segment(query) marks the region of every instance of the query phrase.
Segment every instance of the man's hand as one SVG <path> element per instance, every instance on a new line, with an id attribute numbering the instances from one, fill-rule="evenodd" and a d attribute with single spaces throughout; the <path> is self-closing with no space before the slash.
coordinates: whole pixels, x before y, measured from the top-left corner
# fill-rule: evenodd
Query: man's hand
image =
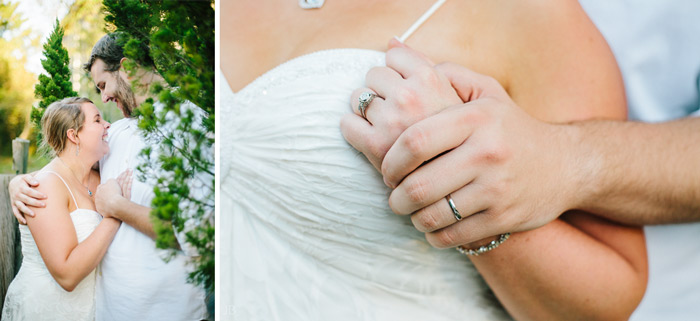
<path id="1" fill-rule="evenodd" d="M 128 200 L 131 200 L 131 191 L 133 179 L 132 177 L 133 171 L 132 169 L 127 169 L 127 170 L 121 173 L 117 178 L 117 182 L 120 186 L 122 193 L 123 197 Z"/>
<path id="2" fill-rule="evenodd" d="M 403 132 L 384 159 L 381 171 L 388 186 L 395 188 L 389 199 L 391 208 L 399 215 L 413 214 L 412 220 L 417 229 L 426 233 L 426 237 L 433 246 L 443 248 L 465 244 L 498 234 L 534 229 L 551 221 L 567 210 L 576 187 L 572 188 L 577 176 L 567 168 L 567 164 L 576 164 L 577 160 L 570 147 L 574 132 L 562 125 L 554 125 L 539 121 L 528 115 L 514 103 L 503 89 L 477 92 L 481 82 L 474 82 L 474 74 L 457 65 L 444 65 L 441 69 L 451 82 L 466 104 L 455 106 L 415 124 Z M 459 213 L 463 219 L 459 222 L 445 198 L 450 194 Z M 485 81 L 484 85 L 494 86 L 495 81 Z"/>
<path id="3" fill-rule="evenodd" d="M 99 185 L 95 193 L 95 204 L 97 212 L 101 214 L 104 217 L 113 217 L 119 219 L 117 212 L 121 202 L 127 200 L 122 193 L 122 189 L 116 179 L 110 179 L 104 183 Z"/>
<path id="4" fill-rule="evenodd" d="M 398 77 L 383 69 L 368 74 L 368 88 L 357 90 L 353 96 L 354 114 L 346 115 L 340 126 L 346 139 L 380 169 L 386 184 L 394 189 L 389 200 L 392 210 L 401 215 L 413 214 L 412 220 L 417 229 L 425 233 L 430 244 L 441 248 L 467 244 L 495 235 L 537 228 L 555 219 L 568 208 L 577 184 L 576 173 L 565 168 L 567 164 L 575 164 L 578 160 L 569 147 L 576 132 L 566 126 L 552 125 L 534 119 L 516 105 L 496 80 L 457 65 L 448 63 L 435 66 L 411 49 L 403 47 L 387 53 L 387 66 L 392 59 L 389 54 L 405 58 L 405 63 L 391 64 L 401 70 Z M 386 98 L 377 97 L 367 109 L 367 121 L 358 116 L 355 100 L 360 93 L 369 89 Z M 446 78 L 459 96 L 456 104 L 443 84 Z M 446 198 L 447 194 L 451 196 L 462 220 L 458 221 Z M 400 88 L 401 99 L 391 101 L 392 88 Z M 587 168 L 593 164 L 576 164 Z"/>
<path id="5" fill-rule="evenodd" d="M 29 207 L 45 207 L 46 205 L 41 200 L 46 199 L 47 196 L 42 193 L 35 190 L 39 183 L 34 177 L 28 174 L 24 175 L 18 175 L 11 180 L 8 186 L 12 210 L 16 218 L 20 224 L 26 224 L 26 220 L 23 215 L 28 215 L 34 218 L 34 213 Z"/>

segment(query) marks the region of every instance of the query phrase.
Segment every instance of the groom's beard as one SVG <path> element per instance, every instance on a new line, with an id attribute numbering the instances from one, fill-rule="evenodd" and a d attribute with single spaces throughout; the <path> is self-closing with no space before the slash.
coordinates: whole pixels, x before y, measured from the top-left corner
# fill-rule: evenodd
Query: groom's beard
<path id="1" fill-rule="evenodd" d="M 133 111 L 137 107 L 134 95 L 130 85 L 119 76 L 117 76 L 117 89 L 115 94 L 116 98 L 120 101 L 122 107 L 121 110 L 124 116 L 128 118 L 132 115 Z"/>

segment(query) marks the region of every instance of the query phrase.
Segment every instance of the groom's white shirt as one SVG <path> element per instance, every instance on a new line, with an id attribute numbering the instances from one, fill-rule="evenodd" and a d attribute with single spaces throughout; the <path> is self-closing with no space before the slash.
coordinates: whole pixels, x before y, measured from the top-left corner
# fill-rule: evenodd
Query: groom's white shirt
<path id="1" fill-rule="evenodd" d="M 180 252 L 166 264 L 162 258 L 168 255 L 167 251 L 157 249 L 153 240 L 127 224 L 122 224 L 98 268 L 96 292 L 96 321 L 146 320 L 202 320 L 207 318 L 204 290 L 185 281 L 190 270 L 186 267 L 186 256 Z M 100 163 L 101 179 L 103 183 L 130 168 L 134 170 L 139 163 L 139 154 L 145 145 L 144 141 L 135 119 L 122 119 L 112 124 L 108 134 L 110 151 Z M 131 194 L 131 201 L 150 208 L 153 197 L 153 187 L 134 178 Z"/>
<path id="2" fill-rule="evenodd" d="M 625 81 L 629 106 L 630 119 L 651 122 L 665 121 L 691 115 L 700 116 L 700 34 L 700 0 L 673 0 L 669 1 L 639 0 L 608 1 L 604 0 L 582 0 L 581 4 L 608 41 L 617 59 Z M 645 227 L 649 264 L 649 282 L 644 299 L 630 319 L 634 321 L 648 321 L 665 320 L 684 321 L 699 320 L 700 312 L 700 222 L 695 223 L 652 226 Z"/>

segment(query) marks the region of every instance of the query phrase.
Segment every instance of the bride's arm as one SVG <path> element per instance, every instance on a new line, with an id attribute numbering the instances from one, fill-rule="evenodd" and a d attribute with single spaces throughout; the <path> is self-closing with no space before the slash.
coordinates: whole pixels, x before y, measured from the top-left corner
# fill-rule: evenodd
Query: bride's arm
<path id="1" fill-rule="evenodd" d="M 469 257 L 508 312 L 517 320 L 627 320 L 642 298 L 646 286 L 647 268 L 643 234 L 639 228 L 618 226 L 592 216 L 578 214 L 566 215 L 562 218 L 535 230 L 515 234 L 498 248 L 477 257 Z"/>
<path id="2" fill-rule="evenodd" d="M 508 311 L 518 320 L 627 320 L 642 299 L 647 283 L 647 256 L 642 228 L 622 226 L 591 215 L 579 212 L 565 214 L 559 219 L 537 230 L 515 234 L 499 248 L 480 256 L 471 259 Z M 575 1 L 559 2 L 556 8 L 544 7 L 538 10 L 520 10 L 511 23 L 522 25 L 527 35 L 514 36 L 510 47 L 514 48 L 509 81 L 509 93 L 520 106 L 532 115 L 545 121 L 560 122 L 596 118 L 623 119 L 626 115 L 626 103 L 623 83 L 613 56 L 604 40 Z"/>
<path id="3" fill-rule="evenodd" d="M 64 184 L 55 175 L 42 175 L 38 179 L 40 183 L 36 190 L 50 196 L 45 201 L 47 207 L 34 209 L 37 215 L 32 217 L 27 216 L 27 223 L 41 255 L 49 271 L 58 284 L 67 291 L 71 291 L 94 269 L 101 260 L 118 229 L 120 224 L 118 220 L 107 218 L 103 219 L 89 237 L 82 242 L 78 243 L 75 229 L 69 213 L 69 207 L 72 200 Z"/>

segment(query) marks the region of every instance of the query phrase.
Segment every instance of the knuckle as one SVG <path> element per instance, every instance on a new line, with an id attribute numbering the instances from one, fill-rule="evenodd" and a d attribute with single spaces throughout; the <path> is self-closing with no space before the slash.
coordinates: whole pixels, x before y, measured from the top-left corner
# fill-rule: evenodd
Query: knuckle
<path id="1" fill-rule="evenodd" d="M 428 194 L 428 185 L 427 181 L 420 179 L 414 179 L 407 183 L 406 190 L 406 195 L 409 201 L 412 203 L 420 206 L 423 205 L 427 198 Z"/>
<path id="2" fill-rule="evenodd" d="M 404 133 L 403 146 L 410 155 L 415 158 L 421 158 L 426 151 L 428 144 L 429 139 L 429 135 L 424 129 L 419 126 L 415 126 L 407 129 Z"/>
<path id="3" fill-rule="evenodd" d="M 456 246 L 456 236 L 452 230 L 448 229 L 444 229 L 433 233 L 433 238 L 431 239 L 431 243 L 434 247 L 439 248 L 446 248 Z"/>
<path id="4" fill-rule="evenodd" d="M 413 90 L 407 87 L 399 86 L 394 89 L 393 98 L 397 106 L 404 109 L 413 106 L 420 105 L 420 99 L 418 94 Z"/>
<path id="5" fill-rule="evenodd" d="M 490 76 L 484 76 L 484 82 L 485 84 L 488 88 L 499 89 L 501 88 L 501 85 L 499 81 L 494 78 Z"/>
<path id="6" fill-rule="evenodd" d="M 425 66 L 424 68 L 420 68 L 415 72 L 418 78 L 423 86 L 428 86 L 433 88 L 438 86 L 442 80 L 434 68 Z"/>
<path id="7" fill-rule="evenodd" d="M 485 148 L 481 151 L 479 155 L 482 161 L 489 163 L 496 163 L 500 162 L 501 156 L 501 155 L 500 151 L 496 148 L 492 146 Z"/>
<path id="8" fill-rule="evenodd" d="M 461 111 L 457 116 L 460 123 L 470 124 L 477 125 L 483 125 L 487 123 L 489 118 L 487 111 L 483 110 L 477 105 L 473 105 L 468 108 L 461 108 L 460 111 Z"/>
<path id="9" fill-rule="evenodd" d="M 500 144 L 496 143 L 492 143 L 485 147 L 480 156 L 485 161 L 489 163 L 501 163 L 509 158 L 510 153 L 506 147 Z"/>
<path id="10" fill-rule="evenodd" d="M 423 211 L 413 215 L 411 219 L 416 229 L 422 232 L 431 232 L 441 228 L 439 217 L 435 212 L 427 211 Z"/>
<path id="11" fill-rule="evenodd" d="M 391 146 L 390 144 L 387 144 L 380 140 L 371 140 L 366 142 L 366 150 L 369 155 L 366 155 L 368 158 L 383 159 Z"/>
<path id="12" fill-rule="evenodd" d="M 382 118 L 381 123 L 381 127 L 386 129 L 386 132 L 392 134 L 398 132 L 402 132 L 406 127 L 403 122 L 401 115 L 394 113 L 388 113 Z"/>
<path id="13" fill-rule="evenodd" d="M 502 180 L 497 180 L 493 182 L 487 187 L 488 194 L 490 194 L 490 198 L 495 199 L 501 198 L 504 195 L 509 195 L 509 187 L 511 186 L 504 181 Z"/>

